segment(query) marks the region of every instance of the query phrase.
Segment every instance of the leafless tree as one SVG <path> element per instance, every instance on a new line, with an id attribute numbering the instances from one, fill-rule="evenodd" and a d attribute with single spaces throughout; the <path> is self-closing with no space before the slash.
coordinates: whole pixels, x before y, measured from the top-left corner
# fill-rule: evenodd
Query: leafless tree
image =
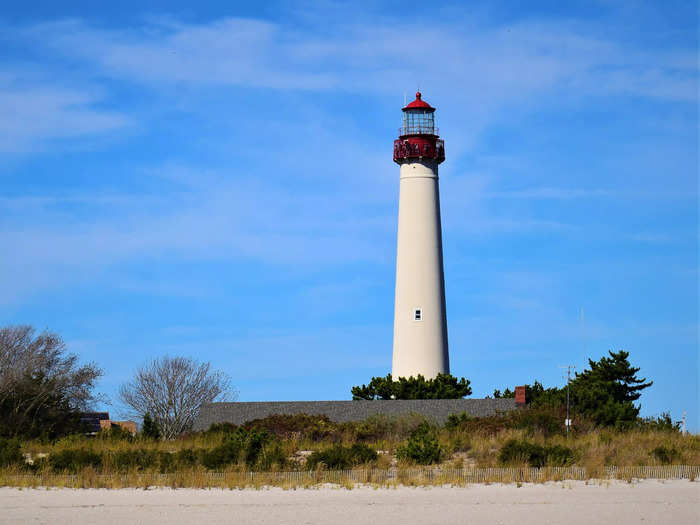
<path id="1" fill-rule="evenodd" d="M 154 360 L 138 369 L 133 379 L 121 386 L 119 394 L 121 401 L 129 408 L 131 413 L 141 419 L 147 412 L 156 423 L 164 439 L 171 439 L 192 427 L 200 407 L 204 403 L 235 398 L 235 392 L 231 389 L 229 376 L 222 372 L 212 370 L 209 362 L 201 363 L 189 358 L 165 356 Z"/>
<path id="2" fill-rule="evenodd" d="M 89 408 L 96 401 L 102 399 L 93 393 L 96 382 L 104 372 L 93 362 L 79 367 L 78 358 L 75 354 L 67 353 L 67 348 L 61 337 L 56 334 L 45 331 L 37 335 L 33 326 L 23 326 L 0 327 L 0 426 L 4 427 L 2 434 L 19 434 L 26 435 L 39 434 L 50 435 L 55 432 L 68 431 L 68 416 Z"/>

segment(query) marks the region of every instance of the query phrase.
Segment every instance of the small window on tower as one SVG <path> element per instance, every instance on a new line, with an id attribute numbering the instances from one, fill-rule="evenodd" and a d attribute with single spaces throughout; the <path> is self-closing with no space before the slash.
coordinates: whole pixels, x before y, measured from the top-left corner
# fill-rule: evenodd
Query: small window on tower
<path id="1" fill-rule="evenodd" d="M 414 320 L 417 321 L 421 321 L 422 319 L 422 312 L 421 308 L 415 308 L 414 311 Z"/>

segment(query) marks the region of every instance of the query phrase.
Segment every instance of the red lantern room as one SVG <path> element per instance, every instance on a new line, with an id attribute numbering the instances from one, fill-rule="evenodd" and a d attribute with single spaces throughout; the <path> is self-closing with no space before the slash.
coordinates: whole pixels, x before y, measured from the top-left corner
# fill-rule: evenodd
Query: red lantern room
<path id="1" fill-rule="evenodd" d="M 445 160 L 444 141 L 439 138 L 439 131 L 435 124 L 434 114 L 436 110 L 421 98 L 421 93 L 417 91 L 415 100 L 402 109 L 403 113 L 403 124 L 399 130 L 399 139 L 394 141 L 394 153 L 393 160 L 400 164 L 407 161 L 424 160 L 436 160 L 438 164 Z"/>

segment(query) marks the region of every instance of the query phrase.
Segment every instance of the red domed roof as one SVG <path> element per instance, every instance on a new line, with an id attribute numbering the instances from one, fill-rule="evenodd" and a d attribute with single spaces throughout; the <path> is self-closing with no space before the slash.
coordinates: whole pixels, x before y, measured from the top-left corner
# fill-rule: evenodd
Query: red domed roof
<path id="1" fill-rule="evenodd" d="M 434 111 L 435 109 L 426 102 L 421 99 L 421 94 L 419 90 L 416 94 L 416 99 L 412 102 L 402 109 L 404 111 L 408 109 L 425 109 Z"/>

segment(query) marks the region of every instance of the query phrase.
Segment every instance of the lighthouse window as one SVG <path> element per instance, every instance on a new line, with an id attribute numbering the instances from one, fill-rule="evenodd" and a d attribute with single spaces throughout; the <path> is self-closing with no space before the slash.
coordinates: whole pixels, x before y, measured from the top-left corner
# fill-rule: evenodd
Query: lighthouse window
<path id="1" fill-rule="evenodd" d="M 403 116 L 404 134 L 434 134 L 434 115 L 432 112 L 418 111 L 405 111 Z"/>
<path id="2" fill-rule="evenodd" d="M 421 321 L 422 319 L 422 312 L 421 308 L 415 308 L 414 311 L 414 320 L 417 321 Z"/>

